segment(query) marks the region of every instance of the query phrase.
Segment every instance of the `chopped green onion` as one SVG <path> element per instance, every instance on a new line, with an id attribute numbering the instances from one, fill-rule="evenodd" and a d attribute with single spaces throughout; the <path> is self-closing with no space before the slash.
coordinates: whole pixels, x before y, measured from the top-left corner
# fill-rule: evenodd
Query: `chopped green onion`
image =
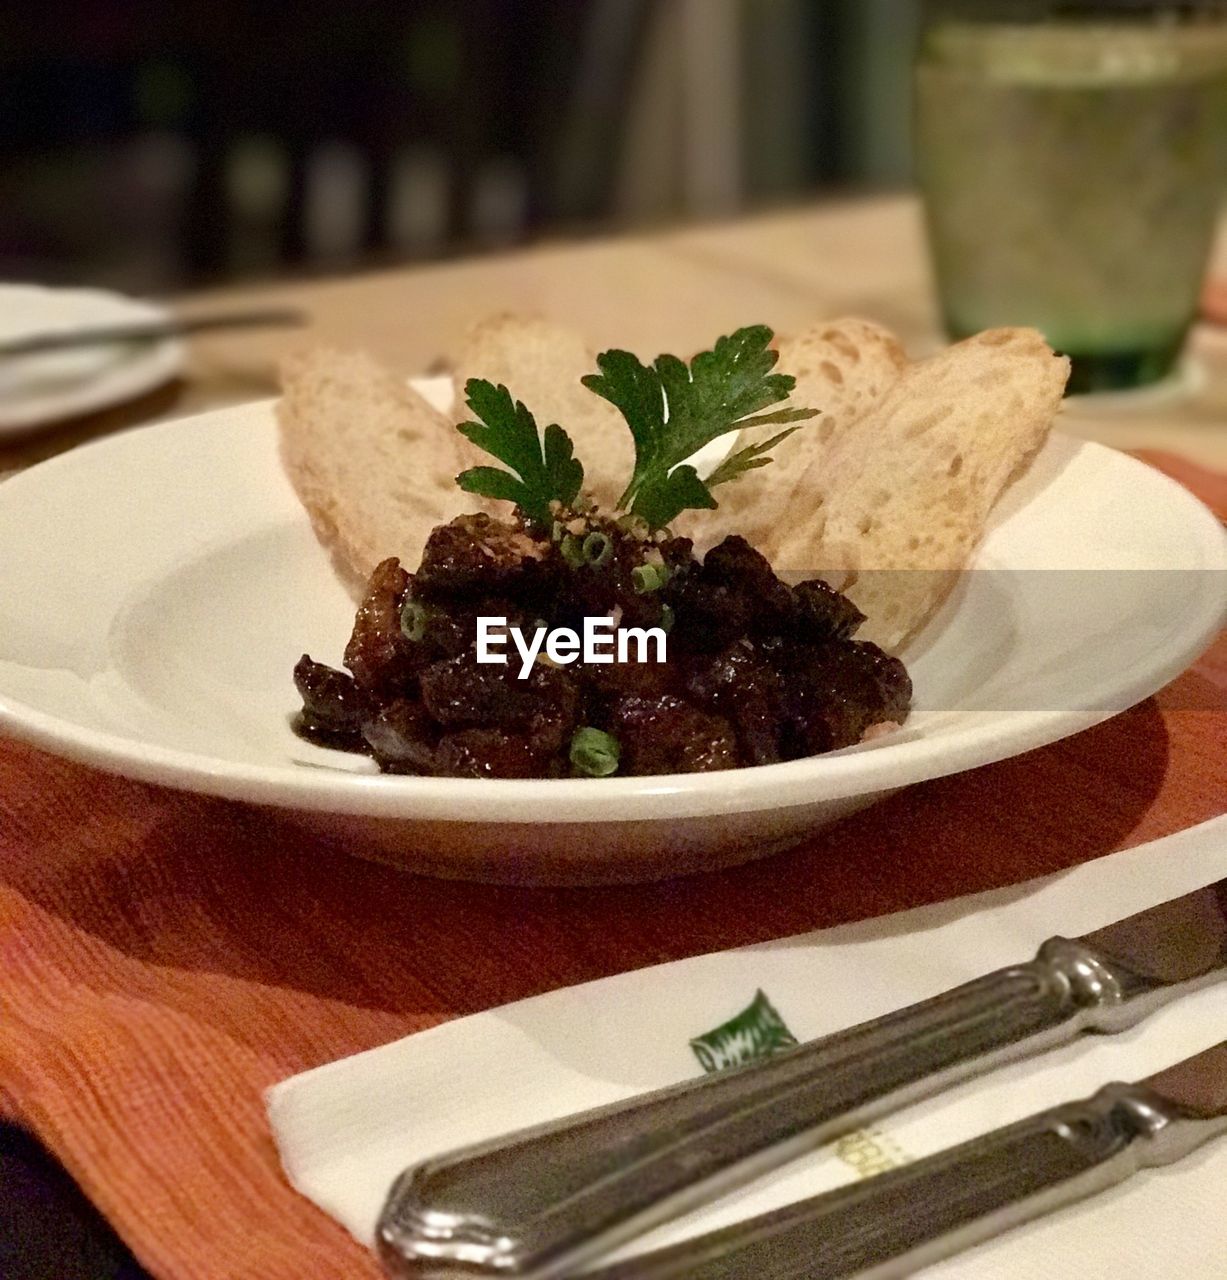
<path id="1" fill-rule="evenodd" d="M 647 522 L 640 516 L 630 513 L 619 516 L 615 523 L 620 529 L 634 537 L 641 540 L 645 539 L 650 531 Z"/>
<path id="2" fill-rule="evenodd" d="M 402 632 L 409 641 L 417 642 L 423 639 L 430 614 L 426 606 L 410 597 L 405 599 L 400 611 L 400 624 Z"/>
<path id="3" fill-rule="evenodd" d="M 673 609 L 668 603 L 662 603 L 660 625 L 662 630 L 668 635 L 672 630 L 675 622 L 675 614 Z"/>
<path id="4" fill-rule="evenodd" d="M 580 541 L 575 535 L 568 533 L 563 538 L 560 549 L 564 561 L 573 569 L 577 569 L 583 566 L 584 562 L 582 547 Z"/>
<path id="5" fill-rule="evenodd" d="M 601 730 L 586 726 L 578 729 L 572 737 L 569 752 L 570 761 L 576 772 L 591 777 L 603 777 L 611 775 L 618 769 L 620 757 L 620 746 L 616 738 Z"/>
<path id="6" fill-rule="evenodd" d="M 632 582 L 635 593 L 641 595 L 650 593 L 660 589 L 668 582 L 670 575 L 668 567 L 662 563 L 649 562 L 632 568 Z"/>
<path id="7" fill-rule="evenodd" d="M 563 539 L 565 532 L 565 527 L 563 523 L 557 519 L 552 522 L 551 537 L 552 543 L 559 543 Z"/>
<path id="8" fill-rule="evenodd" d="M 595 568 L 603 567 L 613 557 L 613 543 L 609 536 L 602 532 L 592 532 L 584 539 L 581 549 L 584 562 Z"/>

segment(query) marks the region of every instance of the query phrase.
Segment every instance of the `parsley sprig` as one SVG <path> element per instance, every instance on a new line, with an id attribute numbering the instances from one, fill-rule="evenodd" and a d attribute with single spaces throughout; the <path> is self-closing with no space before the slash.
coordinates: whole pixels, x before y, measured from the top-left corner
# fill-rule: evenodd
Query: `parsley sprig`
<path id="1" fill-rule="evenodd" d="M 727 456 L 706 478 L 705 482 L 709 489 L 717 485 L 737 479 L 748 471 L 768 465 L 774 460 L 768 455 L 770 450 L 800 428 L 793 426 L 772 436 L 767 440 L 750 445 Z"/>
<path id="2" fill-rule="evenodd" d="M 542 438 L 533 415 L 522 402 L 515 401 L 506 387 L 480 379 L 471 379 L 465 384 L 466 403 L 478 420 L 461 423 L 458 428 L 472 443 L 509 466 L 510 472 L 488 466 L 470 468 L 457 477 L 458 486 L 466 492 L 513 502 L 532 523 L 547 526 L 552 518 L 550 503 L 556 501 L 566 507 L 572 506 L 579 493 L 584 475 L 582 464 L 573 456 L 573 441 L 558 424 L 547 425 Z"/>
<path id="3" fill-rule="evenodd" d="M 688 364 L 674 356 L 661 355 L 649 366 L 627 351 L 610 350 L 597 357 L 598 373 L 583 377 L 583 385 L 618 408 L 634 437 L 636 458 L 633 473 L 617 508 L 644 519 L 653 531 L 670 523 L 682 510 L 716 508 L 711 489 L 771 461 L 767 453 L 795 430 L 796 426 L 732 453 L 703 481 L 686 459 L 719 436 L 753 426 L 796 424 L 815 416 L 816 409 L 788 409 L 760 412 L 787 399 L 796 382 L 791 376 L 772 372 L 778 355 L 770 346 L 773 335 L 767 326 L 750 326 L 718 340 L 713 350 L 699 354 Z M 579 494 L 584 475 L 565 430 L 553 423 L 540 435 L 533 414 L 503 386 L 472 378 L 466 385 L 467 404 L 478 420 L 460 424 L 459 429 L 471 441 L 507 465 L 509 472 L 490 466 L 470 468 L 456 479 L 464 491 L 513 502 L 535 524 L 546 525 L 552 517 L 551 502 L 570 508 Z"/>
<path id="4" fill-rule="evenodd" d="M 796 384 L 792 376 L 772 373 L 778 357 L 770 347 L 773 332 L 765 326 L 750 326 L 718 340 L 713 350 L 699 354 L 688 364 L 669 354 L 660 356 L 649 367 L 628 351 L 613 350 L 598 356 L 599 373 L 583 377 L 584 385 L 614 405 L 623 415 L 633 435 L 636 452 L 635 468 L 618 506 L 644 518 L 653 529 L 668 525 L 683 509 L 717 507 L 709 489 L 769 461 L 763 453 L 790 433 L 781 433 L 765 445 L 740 450 L 725 461 L 705 483 L 685 460 L 712 440 L 733 431 L 761 425 L 798 423 L 816 415 L 813 409 L 785 409 L 763 414 L 759 411 L 786 400 Z"/>

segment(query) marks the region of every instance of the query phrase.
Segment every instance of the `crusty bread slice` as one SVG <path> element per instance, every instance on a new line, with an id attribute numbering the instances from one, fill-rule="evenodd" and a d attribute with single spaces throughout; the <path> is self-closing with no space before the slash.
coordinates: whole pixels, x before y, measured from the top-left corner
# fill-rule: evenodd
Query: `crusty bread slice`
<path id="1" fill-rule="evenodd" d="M 759 545 L 778 569 L 820 572 L 849 595 L 869 618 L 859 634 L 892 650 L 902 644 L 935 612 L 982 537 L 991 511 L 1006 486 L 1044 442 L 1060 406 L 1069 370 L 1069 360 L 1055 355 L 1036 330 L 1015 328 L 986 331 L 907 368 L 868 416 L 851 425 L 801 477 L 787 515 Z"/>
<path id="2" fill-rule="evenodd" d="M 483 378 L 506 387 L 533 412 L 540 428 L 556 422 L 566 430 L 585 469 L 584 487 L 606 511 L 612 510 L 631 476 L 634 463 L 633 439 L 616 408 L 583 386 L 580 378 L 596 371 L 596 354 L 577 332 L 539 317 L 502 314 L 478 322 L 469 332 L 456 364 L 456 403 L 453 412 L 457 422 L 465 418 L 464 387 L 469 378 Z M 466 465 L 479 465 L 490 461 L 474 454 L 466 457 Z"/>
<path id="3" fill-rule="evenodd" d="M 277 406 L 282 456 L 286 471 L 319 536 L 351 589 L 361 586 L 379 561 L 395 554 L 410 568 L 416 566 L 431 528 L 481 504 L 458 491 L 454 478 L 465 465 L 459 445 L 464 441 L 447 417 L 430 406 L 419 394 L 364 353 L 317 348 L 284 362 L 281 371 L 283 394 Z"/>
<path id="4" fill-rule="evenodd" d="M 816 326 L 780 342 L 777 371 L 794 377 L 796 384 L 788 406 L 821 409 L 821 415 L 778 446 L 773 456 L 790 468 L 805 465 L 828 453 L 849 426 L 864 419 L 899 378 L 908 362 L 905 350 L 895 335 L 876 323 L 856 317 L 846 317 Z"/>
<path id="5" fill-rule="evenodd" d="M 908 360 L 903 347 L 890 331 L 872 322 L 853 316 L 818 324 L 780 342 L 777 371 L 792 375 L 797 382 L 787 407 L 819 409 L 819 416 L 806 422 L 771 451 L 772 465 L 754 470 L 714 492 L 720 506 L 714 511 L 688 512 L 678 521 L 678 529 L 701 545 L 709 545 L 732 531 L 739 532 L 756 547 L 778 533 L 782 514 L 805 495 L 799 484 L 809 468 L 818 466 L 848 429 L 867 417 L 899 378 Z M 773 428 L 761 427 L 739 433 L 733 449 L 769 438 Z"/>
<path id="6" fill-rule="evenodd" d="M 806 426 L 775 449 L 776 462 L 718 490 L 719 510 L 684 515 L 677 527 L 706 546 L 735 531 L 750 539 L 781 570 L 822 575 L 847 592 L 869 618 L 859 635 L 896 650 L 932 616 L 973 554 L 1000 494 L 1044 441 L 1059 408 L 1069 368 L 1032 329 L 989 330 L 918 363 L 908 365 L 891 334 L 863 320 L 825 324 L 784 344 L 781 363 L 799 379 L 793 403 L 822 409 L 825 432 Z M 318 532 L 350 584 L 360 584 L 388 554 L 415 566 L 431 528 L 465 510 L 498 508 L 455 488 L 456 473 L 485 459 L 420 396 L 365 355 L 318 350 L 285 365 L 279 414 L 284 465 Z M 505 384 L 536 413 L 541 426 L 557 420 L 570 432 L 600 496 L 610 507 L 631 469 L 632 441 L 617 411 L 581 386 L 578 379 L 594 367 L 594 356 L 576 336 L 546 323 L 501 317 L 476 327 L 460 369 Z"/>

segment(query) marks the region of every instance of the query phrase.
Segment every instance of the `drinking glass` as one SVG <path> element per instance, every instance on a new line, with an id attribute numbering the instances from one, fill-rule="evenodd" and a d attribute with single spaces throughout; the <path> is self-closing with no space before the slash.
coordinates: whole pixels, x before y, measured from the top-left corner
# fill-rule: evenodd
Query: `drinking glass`
<path id="1" fill-rule="evenodd" d="M 1071 392 L 1131 388 L 1161 379 L 1172 372 L 1193 320 L 1214 236 L 1227 162 L 1227 0 L 1166 4 L 1103 0 L 1092 3 L 1043 3 L 1038 0 L 950 0 L 930 4 L 917 58 L 915 87 L 918 172 L 944 322 L 954 338 L 997 325 L 1032 325 L 1072 360 Z"/>

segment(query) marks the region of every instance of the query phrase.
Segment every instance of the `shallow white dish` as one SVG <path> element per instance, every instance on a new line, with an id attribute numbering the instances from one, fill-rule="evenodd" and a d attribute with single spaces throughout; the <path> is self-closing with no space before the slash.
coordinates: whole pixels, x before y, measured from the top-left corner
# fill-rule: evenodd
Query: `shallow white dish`
<path id="1" fill-rule="evenodd" d="M 411 870 L 483 880 L 556 883 L 648 879 L 747 860 L 777 850 L 901 787 L 1017 754 L 1098 722 L 1156 691 L 1199 655 L 1225 620 L 1227 537 L 1214 517 L 1173 481 L 1123 454 L 1056 435 L 1004 503 L 972 571 L 906 657 L 916 685 L 916 708 L 905 729 L 888 739 L 824 757 L 715 774 L 595 780 L 492 781 L 381 776 L 367 760 L 306 745 L 289 728 L 297 703 L 290 670 L 301 652 L 336 663 L 352 625 L 353 604 L 337 580 L 279 466 L 271 403 L 264 402 L 136 430 L 78 449 L 0 484 L 0 729 L 71 758 L 136 778 L 277 807 L 338 833 L 355 853 L 392 860 Z"/>
<path id="2" fill-rule="evenodd" d="M 181 342 L 170 339 L 164 341 L 103 345 L 0 360 L 0 439 L 131 400 L 165 383 L 181 371 L 184 355 Z M 153 304 L 102 290 L 46 288 L 41 286 L 0 284 L 0 341 L 51 332 L 68 331 L 101 325 L 162 321 L 169 318 L 167 311 Z"/>

